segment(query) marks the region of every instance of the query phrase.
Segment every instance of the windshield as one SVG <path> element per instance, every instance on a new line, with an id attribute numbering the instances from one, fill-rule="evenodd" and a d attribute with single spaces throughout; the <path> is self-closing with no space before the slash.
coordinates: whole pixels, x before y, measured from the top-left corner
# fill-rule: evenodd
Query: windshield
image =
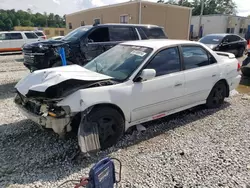
<path id="1" fill-rule="evenodd" d="M 223 36 L 215 35 L 208 35 L 210 36 L 206 36 L 202 38 L 201 38 L 199 42 L 206 44 L 219 44 L 222 40 L 224 37 Z"/>
<path id="2" fill-rule="evenodd" d="M 77 40 L 78 39 L 92 27 L 90 26 L 82 26 L 84 27 L 80 27 L 72 31 L 66 35 L 63 39 L 64 40 L 68 41 L 72 41 L 72 42 Z"/>
<path id="3" fill-rule="evenodd" d="M 100 55 L 85 65 L 84 68 L 96 72 L 107 75 L 112 77 L 116 80 L 122 81 L 128 78 L 142 63 L 149 55 L 152 51 L 152 49 L 151 48 L 135 46 L 125 45 L 117 45 L 104 53 Z"/>

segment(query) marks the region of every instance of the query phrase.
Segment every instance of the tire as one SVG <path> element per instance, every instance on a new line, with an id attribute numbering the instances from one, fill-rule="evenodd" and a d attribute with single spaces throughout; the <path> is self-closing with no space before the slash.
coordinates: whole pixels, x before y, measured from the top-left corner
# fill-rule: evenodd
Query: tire
<path id="1" fill-rule="evenodd" d="M 206 104 L 207 108 L 211 109 L 212 108 L 219 108 L 223 103 L 226 96 L 227 90 L 226 86 L 224 82 L 221 81 L 219 82 L 214 86 L 209 95 L 206 101 Z"/>
<path id="2" fill-rule="evenodd" d="M 123 136 L 125 128 L 125 124 L 124 119 L 120 113 L 115 109 L 110 107 L 101 107 L 95 109 L 87 115 L 87 121 L 90 122 L 94 122 L 98 124 L 99 137 L 101 148 L 101 150 L 104 150 L 116 144 L 121 137 Z"/>
<path id="3" fill-rule="evenodd" d="M 51 67 L 58 67 L 62 66 L 62 62 L 61 61 L 57 61 L 53 64 L 52 65 Z M 67 65 L 72 65 L 73 63 L 69 61 L 67 61 Z"/>

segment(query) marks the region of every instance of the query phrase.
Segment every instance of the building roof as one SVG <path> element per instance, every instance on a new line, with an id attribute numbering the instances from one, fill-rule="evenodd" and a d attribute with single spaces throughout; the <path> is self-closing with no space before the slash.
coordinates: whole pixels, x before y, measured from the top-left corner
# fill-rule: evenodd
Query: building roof
<path id="1" fill-rule="evenodd" d="M 135 4 L 139 3 L 139 0 L 133 0 L 135 1 L 131 1 L 120 3 L 109 5 L 102 6 L 98 7 L 91 8 L 79 11 L 69 14 L 65 15 L 67 16 L 65 17 L 70 16 L 77 14 L 86 12 L 94 10 L 98 10 L 106 8 L 115 7 L 117 7 L 131 4 Z M 154 5 L 164 6 L 173 7 L 177 7 L 183 9 L 190 9 L 190 10 L 193 8 L 182 6 L 174 5 L 162 3 L 158 3 L 147 1 L 141 1 L 141 3 L 145 3 L 151 5 L 149 4 Z"/>
<path id="2" fill-rule="evenodd" d="M 147 40 L 144 40 L 130 41 L 122 43 L 122 44 L 129 45 L 140 46 L 152 48 L 156 50 L 161 48 L 164 47 L 175 45 L 186 44 L 201 44 L 199 43 L 194 41 L 184 40 L 165 39 L 151 39 Z"/>
<path id="3" fill-rule="evenodd" d="M 221 16 L 230 17 L 243 18 L 249 18 L 247 17 L 234 15 L 222 14 L 210 14 L 208 15 L 202 15 L 202 17 L 210 17 L 217 16 L 217 17 Z M 200 17 L 200 15 L 195 15 L 197 16 L 191 16 L 194 17 Z"/>

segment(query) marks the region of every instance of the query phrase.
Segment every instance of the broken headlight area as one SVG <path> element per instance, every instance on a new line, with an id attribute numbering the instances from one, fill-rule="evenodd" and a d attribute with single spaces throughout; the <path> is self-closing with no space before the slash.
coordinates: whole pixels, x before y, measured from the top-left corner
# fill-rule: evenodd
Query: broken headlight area
<path id="1" fill-rule="evenodd" d="M 47 117 L 45 116 L 50 116 L 56 118 L 64 118 L 67 114 L 67 112 L 65 112 L 70 110 L 68 109 L 65 110 L 65 108 L 56 106 L 56 102 L 54 101 L 47 102 L 35 100 L 33 99 L 29 99 L 21 94 L 19 93 L 18 92 L 14 100 L 16 104 L 20 105 L 28 111 L 32 113 L 37 115 Z"/>

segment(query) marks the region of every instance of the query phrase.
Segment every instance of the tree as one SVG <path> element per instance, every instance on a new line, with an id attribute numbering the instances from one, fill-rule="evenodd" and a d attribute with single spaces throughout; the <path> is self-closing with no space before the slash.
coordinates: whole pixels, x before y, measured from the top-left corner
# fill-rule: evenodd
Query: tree
<path id="1" fill-rule="evenodd" d="M 51 14 L 53 13 L 48 14 L 45 12 L 44 14 L 38 13 L 33 14 L 31 10 L 32 9 L 27 9 L 27 11 L 20 10 L 16 11 L 13 9 L 10 10 L 6 10 L 0 9 L 0 30 L 11 30 L 16 26 L 28 26 L 43 27 L 47 26 L 52 27 L 65 27 L 65 18 L 58 15 Z"/>
<path id="2" fill-rule="evenodd" d="M 1 19 L 0 22 L 0 31 L 6 30 L 4 29 L 5 27 L 5 25 Z"/>
<path id="3" fill-rule="evenodd" d="M 235 15 L 237 12 L 237 8 L 236 3 L 232 0 L 204 0 L 204 8 L 203 15 L 216 14 L 224 14 Z M 177 4 L 176 1 L 172 0 L 170 0 L 165 3 L 171 4 L 184 6 L 193 8 L 193 15 L 200 15 L 201 7 L 201 0 L 195 0 L 191 1 L 185 0 L 179 0 Z"/>
<path id="4" fill-rule="evenodd" d="M 4 21 L 5 26 L 5 30 L 9 31 L 13 29 L 13 24 L 11 19 L 9 18 Z"/>

